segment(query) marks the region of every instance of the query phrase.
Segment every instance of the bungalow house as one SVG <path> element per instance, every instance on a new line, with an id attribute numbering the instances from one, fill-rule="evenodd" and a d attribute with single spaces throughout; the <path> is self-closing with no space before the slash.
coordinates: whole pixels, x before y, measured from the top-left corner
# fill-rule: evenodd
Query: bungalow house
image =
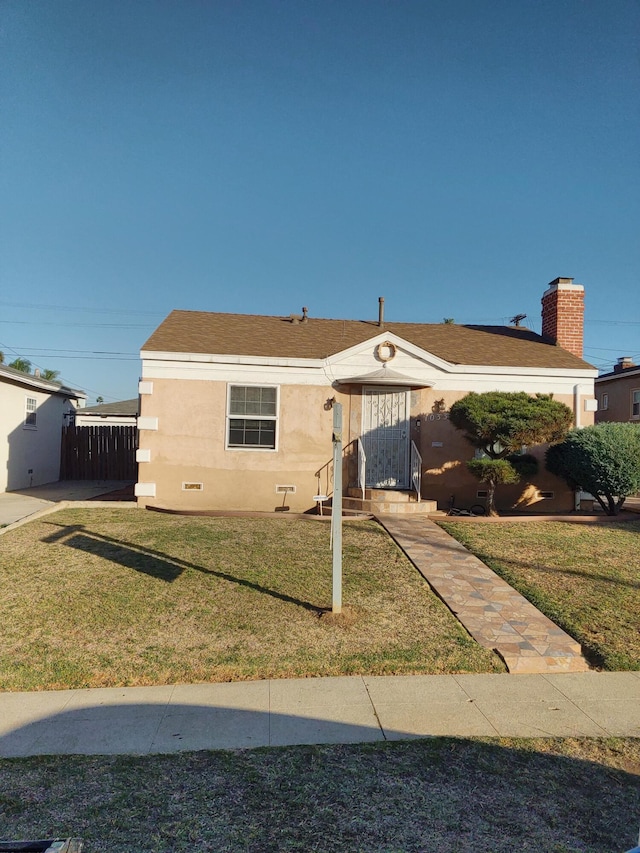
<path id="1" fill-rule="evenodd" d="M 69 388 L 57 382 L 45 380 L 36 374 L 27 374 L 0 363 L 0 434 L 3 438 L 0 454 L 0 491 L 10 491 L 53 482 L 59 480 L 62 427 L 73 417 L 77 407 L 81 407 L 87 399 L 84 392 Z"/>
<path id="2" fill-rule="evenodd" d="M 303 308 L 302 315 L 264 316 L 173 310 L 142 347 L 137 494 L 139 505 L 182 510 L 201 510 L 310 511 L 317 496 L 332 494 L 332 402 L 339 401 L 343 408 L 344 483 L 352 507 L 366 506 L 362 499 L 407 500 L 407 508 L 425 511 L 447 505 L 452 494 L 460 507 L 477 503 L 482 491 L 463 463 L 473 457 L 473 449 L 447 419 L 451 404 L 469 392 L 494 390 L 549 394 L 571 406 L 577 426 L 593 423 L 595 369 L 582 360 L 583 287 L 564 277 L 551 282 L 542 299 L 543 336 L 520 326 L 489 326 L 385 322 L 382 299 L 377 321 L 314 318 Z M 550 510 L 573 509 L 574 495 L 542 467 L 534 482 L 503 490 L 503 506 Z"/>
<path id="3" fill-rule="evenodd" d="M 618 361 L 613 370 L 598 377 L 595 381 L 595 388 L 598 401 L 597 423 L 610 421 L 640 423 L 640 366 L 635 364 L 630 357 L 621 357 Z"/>

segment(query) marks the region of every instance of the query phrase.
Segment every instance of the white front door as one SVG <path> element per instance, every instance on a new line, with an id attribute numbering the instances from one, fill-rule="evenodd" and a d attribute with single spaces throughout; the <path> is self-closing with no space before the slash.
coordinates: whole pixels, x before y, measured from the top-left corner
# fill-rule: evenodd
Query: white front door
<path id="1" fill-rule="evenodd" d="M 406 389 L 386 387 L 363 386 L 363 433 L 362 438 L 366 459 L 366 487 L 403 489 L 409 487 L 409 393 Z"/>

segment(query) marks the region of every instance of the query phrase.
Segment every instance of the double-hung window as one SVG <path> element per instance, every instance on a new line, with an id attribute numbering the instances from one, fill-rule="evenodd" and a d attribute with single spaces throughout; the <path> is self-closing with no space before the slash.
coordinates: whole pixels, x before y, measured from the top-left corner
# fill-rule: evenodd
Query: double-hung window
<path id="1" fill-rule="evenodd" d="M 24 425 L 25 427 L 36 428 L 37 414 L 36 415 L 37 403 L 36 398 L 26 397 L 25 404 L 25 418 Z"/>
<path id="2" fill-rule="evenodd" d="M 276 448 L 276 440 L 278 397 L 278 390 L 276 386 L 228 385 L 227 448 L 263 449 L 272 450 Z"/>
<path id="3" fill-rule="evenodd" d="M 631 394 L 632 401 L 632 408 L 631 415 L 634 419 L 640 417 L 640 390 L 633 390 Z"/>

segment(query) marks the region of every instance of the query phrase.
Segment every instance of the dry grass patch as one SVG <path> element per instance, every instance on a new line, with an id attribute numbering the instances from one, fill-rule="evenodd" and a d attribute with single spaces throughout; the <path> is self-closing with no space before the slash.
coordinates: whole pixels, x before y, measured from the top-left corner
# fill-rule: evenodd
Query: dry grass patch
<path id="1" fill-rule="evenodd" d="M 557 521 L 547 522 L 503 522 L 488 524 L 441 523 L 445 529 L 536 605 L 543 612 L 581 643 L 585 654 L 593 664 L 608 670 L 640 670 L 640 560 L 639 555 L 640 525 L 639 521 L 595 523 Z"/>
<path id="2" fill-rule="evenodd" d="M 87 851 L 136 851 L 140 853 L 185 853 L 193 851 L 331 851 L 335 853 L 407 851 L 498 853 L 526 850 L 554 853 L 608 853 L 629 849 L 637 840 L 640 790 L 640 740 L 470 740 L 434 738 L 400 743 L 289 748 L 134 757 L 50 757 L 0 761 L 0 823 L 4 837 L 29 838 L 74 835 L 84 838 Z"/>
<path id="3" fill-rule="evenodd" d="M 373 522 L 350 523 L 344 528 L 344 619 L 332 619 L 325 615 L 331 604 L 331 557 L 328 525 L 307 520 L 282 519 L 198 518 L 101 508 L 93 510 L 65 510 L 17 528 L 2 537 L 0 559 L 2 638 L 0 642 L 0 689 L 13 690 L 151 684 L 364 673 L 383 674 L 504 671 L 498 657 L 478 646 L 455 620 L 384 531 Z"/>

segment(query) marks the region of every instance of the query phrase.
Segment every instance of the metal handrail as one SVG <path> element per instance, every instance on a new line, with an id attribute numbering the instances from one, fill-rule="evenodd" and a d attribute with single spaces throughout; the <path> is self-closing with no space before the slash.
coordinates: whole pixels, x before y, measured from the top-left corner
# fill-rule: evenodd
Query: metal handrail
<path id="1" fill-rule="evenodd" d="M 410 464 L 412 485 L 417 494 L 417 501 L 420 502 L 421 498 L 421 485 L 422 463 L 422 458 L 413 439 L 411 443 Z"/>
<path id="2" fill-rule="evenodd" d="M 358 486 L 362 492 L 362 499 L 364 500 L 365 496 L 366 476 L 366 456 L 362 442 L 359 437 L 357 441 L 358 449 Z"/>

